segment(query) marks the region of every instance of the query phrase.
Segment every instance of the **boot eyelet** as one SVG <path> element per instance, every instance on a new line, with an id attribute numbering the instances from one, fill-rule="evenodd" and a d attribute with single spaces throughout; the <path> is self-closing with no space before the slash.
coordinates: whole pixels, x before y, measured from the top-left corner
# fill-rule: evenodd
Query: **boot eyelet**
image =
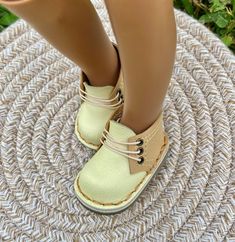
<path id="1" fill-rule="evenodd" d="M 144 161 L 144 157 L 142 156 L 138 158 L 140 158 L 140 161 L 136 161 L 139 163 L 137 164 L 142 164 Z"/>
<path id="2" fill-rule="evenodd" d="M 144 154 L 143 153 L 144 149 L 141 147 L 136 150 L 139 151 L 138 155 Z"/>
<path id="3" fill-rule="evenodd" d="M 119 88 L 117 92 L 118 96 L 119 101 L 120 100 L 123 100 L 123 95 L 121 89 Z"/>
<path id="4" fill-rule="evenodd" d="M 120 97 L 121 94 L 122 93 L 120 88 L 118 88 L 117 93 Z"/>
<path id="5" fill-rule="evenodd" d="M 140 146 L 143 145 L 144 141 L 143 139 L 139 138 L 135 141 L 137 141 L 140 142 L 136 145 Z"/>

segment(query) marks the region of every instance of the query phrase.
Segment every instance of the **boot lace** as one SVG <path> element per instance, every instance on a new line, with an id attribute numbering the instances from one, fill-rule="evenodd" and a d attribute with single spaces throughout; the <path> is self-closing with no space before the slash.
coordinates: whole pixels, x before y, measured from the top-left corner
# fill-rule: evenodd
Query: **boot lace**
<path id="1" fill-rule="evenodd" d="M 142 163 L 144 159 L 142 156 L 139 158 L 134 157 L 128 154 L 139 154 L 139 155 L 144 152 L 142 147 L 137 149 L 136 151 L 123 150 L 116 146 L 116 144 L 127 145 L 139 145 L 143 144 L 143 140 L 141 139 L 138 140 L 134 142 L 123 142 L 115 140 L 109 133 L 109 132 L 105 127 L 101 136 L 105 138 L 105 140 L 101 139 L 100 138 L 100 142 L 108 148 L 115 152 L 131 159 L 133 159 L 137 161 L 138 163 Z"/>
<path id="2" fill-rule="evenodd" d="M 121 91 L 121 89 L 118 89 L 118 90 L 115 97 L 111 99 L 106 99 L 89 94 L 84 90 L 81 89 L 81 87 L 79 87 L 79 91 L 81 99 L 97 106 L 103 107 L 111 109 L 115 109 L 121 106 L 123 102 L 123 97 Z M 116 103 L 113 103 L 114 102 Z"/>

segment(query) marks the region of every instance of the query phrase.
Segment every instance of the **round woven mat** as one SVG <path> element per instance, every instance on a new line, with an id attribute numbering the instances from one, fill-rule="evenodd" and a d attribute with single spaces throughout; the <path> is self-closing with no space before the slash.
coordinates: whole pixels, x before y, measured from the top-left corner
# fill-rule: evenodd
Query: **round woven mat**
<path id="1" fill-rule="evenodd" d="M 80 204 L 74 193 L 73 182 L 77 173 L 95 152 L 84 146 L 77 140 L 74 130 L 75 118 L 80 105 L 78 67 L 55 49 L 23 20 L 19 20 L 0 35 L 0 241 L 173 241 L 235 241 L 235 128 L 235 59 L 232 53 L 212 32 L 195 20 L 184 13 L 175 9 L 178 35 L 177 40 L 177 52 L 171 84 L 164 102 L 164 123 L 170 139 L 170 148 L 164 164 L 132 206 L 119 214 L 109 215 L 101 215 L 88 210 Z M 111 40 L 115 41 L 106 9 L 101 0 L 92 0 Z"/>

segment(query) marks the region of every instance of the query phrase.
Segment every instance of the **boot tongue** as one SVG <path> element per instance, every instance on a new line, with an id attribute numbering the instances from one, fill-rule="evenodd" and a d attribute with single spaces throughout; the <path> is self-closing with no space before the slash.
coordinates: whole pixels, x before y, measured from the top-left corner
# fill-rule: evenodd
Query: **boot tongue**
<path id="1" fill-rule="evenodd" d="M 113 86 L 108 86 L 110 85 L 104 86 L 94 86 L 90 85 L 86 82 L 82 83 L 84 84 L 86 92 L 91 95 L 98 97 L 105 98 L 109 98 L 114 88 Z"/>
<path id="2" fill-rule="evenodd" d="M 119 122 L 114 120 L 110 120 L 109 128 L 109 132 L 110 136 L 111 136 L 117 141 L 127 142 L 129 137 L 135 136 L 136 134 L 132 129 L 128 127 L 123 124 L 119 123 Z"/>

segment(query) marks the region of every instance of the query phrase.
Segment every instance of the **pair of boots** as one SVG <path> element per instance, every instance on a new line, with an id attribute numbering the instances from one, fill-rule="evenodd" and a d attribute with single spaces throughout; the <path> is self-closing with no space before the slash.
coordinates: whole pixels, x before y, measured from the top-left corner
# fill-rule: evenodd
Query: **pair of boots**
<path id="1" fill-rule="evenodd" d="M 90 85 L 87 77 L 84 72 L 80 71 L 80 93 L 82 101 L 76 120 L 75 127 L 75 131 L 79 140 L 88 147 L 98 150 L 90 160 L 88 160 L 75 179 L 74 188 L 78 198 L 83 205 L 89 209 L 100 213 L 109 214 L 122 211 L 134 202 L 148 183 L 160 165 L 167 152 L 169 146 L 168 137 L 164 130 L 162 113 L 150 127 L 140 134 L 136 134 L 133 130 L 119 122 L 122 115 L 123 107 L 123 103 L 125 98 L 123 78 L 121 70 L 116 87 L 110 86 L 97 87 Z M 55 1 L 17 0 L 0 0 L 1 5 L 2 4 L 27 21 L 44 36 L 47 36 L 47 40 L 54 43 L 55 47 L 63 52 L 66 48 L 63 41 L 57 39 L 53 30 L 53 25 L 57 26 L 57 22 L 64 21 L 59 12 L 66 6 L 55 7 L 55 11 L 51 12 L 55 4 Z M 42 12 L 44 15 L 44 20 L 50 23 L 48 28 L 45 27 L 45 22 L 41 22 Z M 117 44 L 113 44 L 119 56 Z M 66 1 L 61 1 L 60 4 L 65 4 Z"/>
<path id="2" fill-rule="evenodd" d="M 162 112 L 154 123 L 150 127 L 140 134 L 136 134 L 133 130 L 119 122 L 122 115 L 124 99 L 125 99 L 123 77 L 122 72 L 120 69 L 119 77 L 115 87 L 111 86 L 107 86 L 97 87 L 90 85 L 87 77 L 84 72 L 80 71 L 80 94 L 82 102 L 76 118 L 75 127 L 75 131 L 78 138 L 83 144 L 93 149 L 97 150 L 94 156 L 86 162 L 82 170 L 78 173 L 74 183 L 74 187 L 77 197 L 84 206 L 93 211 L 105 214 L 111 214 L 122 211 L 131 205 L 137 198 L 149 182 L 162 162 L 169 148 L 169 144 L 168 137 L 164 130 L 163 117 Z M 117 44 L 113 43 L 119 57 L 118 48 Z"/>

